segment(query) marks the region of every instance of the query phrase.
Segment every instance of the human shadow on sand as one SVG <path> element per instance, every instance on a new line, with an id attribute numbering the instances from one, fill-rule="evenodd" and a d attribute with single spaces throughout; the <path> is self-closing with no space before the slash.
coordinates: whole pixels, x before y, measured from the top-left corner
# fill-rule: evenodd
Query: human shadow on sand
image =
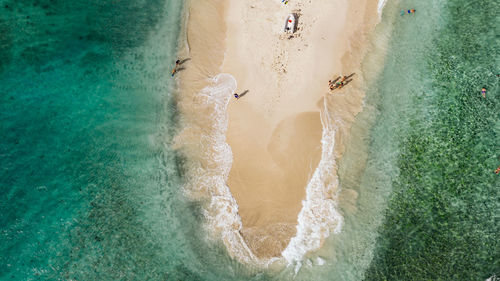
<path id="1" fill-rule="evenodd" d="M 243 97 L 245 95 L 250 91 L 248 89 L 244 91 L 240 94 L 239 93 L 239 98 Z"/>
<path id="2" fill-rule="evenodd" d="M 182 60 L 179 62 L 179 65 L 181 65 L 190 60 L 191 60 L 191 58 L 187 58 Z"/>

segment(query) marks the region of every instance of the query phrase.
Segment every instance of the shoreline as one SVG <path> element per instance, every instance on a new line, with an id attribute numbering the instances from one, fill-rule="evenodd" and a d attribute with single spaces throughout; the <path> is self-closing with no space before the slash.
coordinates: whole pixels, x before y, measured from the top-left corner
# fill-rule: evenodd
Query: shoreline
<path id="1" fill-rule="evenodd" d="M 367 40 L 378 19 L 377 5 L 360 0 L 343 7 L 341 22 L 334 31 L 327 24 L 331 21 L 329 12 L 339 12 L 339 2 L 312 4 L 299 1 L 284 5 L 278 2 L 256 2 L 251 4 L 244 2 L 206 1 L 186 4 L 188 12 L 185 47 L 178 53 L 191 58 L 189 67 L 180 73 L 180 87 L 179 108 L 182 114 L 183 131 L 177 136 L 177 145 L 188 159 L 186 192 L 190 198 L 206 202 L 207 230 L 221 236 L 231 255 L 241 261 L 265 264 L 284 257 L 289 263 L 298 262 L 307 251 L 318 249 L 331 232 L 340 231 L 342 216 L 336 212 L 337 196 L 339 190 L 335 161 L 342 155 L 343 145 L 348 139 L 348 132 L 356 114 L 362 110 L 363 86 L 360 65 L 366 51 Z M 281 35 L 282 20 L 279 16 L 286 16 L 289 10 L 300 13 L 298 31 L 291 40 Z M 347 75 L 353 72 L 358 73 L 355 80 L 343 89 L 328 93 L 327 82 L 334 75 Z M 232 91 L 243 92 L 246 88 L 250 91 L 238 101 L 231 100 Z M 222 87 L 219 80 L 210 80 L 220 73 L 230 73 L 222 79 L 226 86 Z M 214 103 L 213 94 L 199 95 L 208 89 L 220 94 Z M 213 139 L 200 147 L 200 140 L 208 136 Z M 206 182 L 206 177 L 216 179 L 216 184 Z M 319 217 L 315 210 L 325 211 Z M 201 25 L 207 27 L 197 31 Z"/>

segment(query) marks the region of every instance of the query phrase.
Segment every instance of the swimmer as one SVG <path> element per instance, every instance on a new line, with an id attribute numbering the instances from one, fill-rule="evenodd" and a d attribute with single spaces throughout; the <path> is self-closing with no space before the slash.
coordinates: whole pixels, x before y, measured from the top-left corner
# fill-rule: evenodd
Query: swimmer
<path id="1" fill-rule="evenodd" d="M 403 11 L 405 10 L 401 11 L 401 15 L 404 15 L 406 13 L 411 14 L 416 12 L 416 10 L 414 9 L 409 9 L 411 10 Z"/>
<path id="2" fill-rule="evenodd" d="M 481 95 L 482 93 L 483 98 L 486 98 L 486 88 L 483 87 L 481 90 Z"/>
<path id="3" fill-rule="evenodd" d="M 495 171 L 496 174 L 499 174 L 500 172 L 500 166 L 498 166 L 498 167 Z"/>

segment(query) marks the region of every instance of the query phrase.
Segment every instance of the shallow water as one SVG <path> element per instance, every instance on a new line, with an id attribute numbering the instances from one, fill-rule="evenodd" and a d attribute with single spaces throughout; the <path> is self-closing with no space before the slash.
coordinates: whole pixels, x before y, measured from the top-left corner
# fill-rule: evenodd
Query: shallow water
<path id="1" fill-rule="evenodd" d="M 385 184 L 392 186 L 387 209 L 384 213 L 384 221 L 380 228 L 373 260 L 365 276 L 366 280 L 482 280 L 500 272 L 500 252 L 498 215 L 500 211 L 499 177 L 493 172 L 500 163 L 498 148 L 500 123 L 498 118 L 500 110 L 497 70 L 499 58 L 498 41 L 494 34 L 498 27 L 499 18 L 494 11 L 500 8 L 498 1 L 455 1 L 427 3 L 404 1 L 406 7 L 415 7 L 417 12 L 412 19 L 409 15 L 403 16 L 394 31 L 392 44 L 381 76 L 372 89 L 380 93 L 379 112 L 372 136 L 372 149 L 391 145 L 397 153 L 382 163 L 389 167 Z M 384 159 L 382 155 L 372 150 L 370 159 Z M 488 90 L 487 98 L 483 99 L 479 93 L 484 85 Z"/>
<path id="2" fill-rule="evenodd" d="M 150 280 L 381 280 L 483 280 L 500 272 L 499 222 L 500 204 L 499 177 L 493 173 L 500 161 L 497 149 L 500 143 L 498 64 L 500 60 L 498 48 L 498 1 L 430 1 L 388 1 L 373 40 L 373 47 L 363 66 L 367 89 L 366 105 L 352 130 L 352 140 L 339 164 L 339 183 L 342 189 L 339 210 L 345 219 L 342 232 L 332 235 L 318 252 L 307 254 L 296 276 L 293 268 L 264 269 L 242 265 L 230 258 L 221 242 L 208 239 L 202 210 L 203 202 L 189 202 L 182 193 L 184 160 L 170 148 L 178 118 L 175 106 L 174 81 L 168 74 L 175 55 L 182 18 L 182 1 L 116 2 L 4 1 L 0 2 L 0 153 L 0 280 L 7 280 Z M 409 7 L 418 9 L 416 14 L 400 16 L 399 11 Z M 482 85 L 488 89 L 487 98 L 479 96 Z"/>

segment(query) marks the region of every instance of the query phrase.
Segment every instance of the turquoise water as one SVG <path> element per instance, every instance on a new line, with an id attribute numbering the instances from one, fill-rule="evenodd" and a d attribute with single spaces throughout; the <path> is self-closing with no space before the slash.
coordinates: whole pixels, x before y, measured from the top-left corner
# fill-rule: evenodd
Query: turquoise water
<path id="1" fill-rule="evenodd" d="M 0 5 L 0 161 L 0 280 L 47 280 L 51 279 L 114 280 L 122 276 L 136 276 L 149 277 L 164 276 L 175 267 L 181 266 L 183 236 L 168 226 L 179 224 L 181 208 L 175 208 L 180 195 L 178 189 L 181 182 L 174 154 L 167 148 L 175 123 L 172 93 L 173 81 L 168 74 L 173 63 L 181 21 L 182 1 L 2 1 Z M 170 246 L 175 237 L 177 243 L 169 249 L 171 259 L 166 259 L 165 248 Z"/>
<path id="2" fill-rule="evenodd" d="M 206 240 L 200 203 L 186 201 L 182 193 L 183 160 L 170 149 L 178 118 L 175 106 L 174 81 L 169 77 L 182 23 L 182 1 L 157 0 L 149 1 L 0 1 L 0 280 L 374 280 L 483 280 L 500 272 L 500 201 L 499 176 L 492 173 L 500 163 L 500 141 L 498 65 L 500 61 L 498 31 L 500 5 L 498 1 L 389 1 L 375 36 L 374 45 L 388 55 L 383 60 L 376 54 L 368 55 L 364 67 L 368 83 L 366 106 L 352 130 L 353 139 L 339 164 L 340 186 L 359 194 L 357 201 L 339 203 L 346 223 L 341 234 L 330 237 L 321 250 L 309 256 L 296 276 L 291 268 L 275 271 L 242 266 L 229 257 L 221 243 Z M 400 16 L 399 10 L 416 7 L 417 14 Z M 479 96 L 482 85 L 488 89 L 487 98 Z"/>
<path id="3" fill-rule="evenodd" d="M 385 182 L 391 189 L 384 221 L 380 228 L 373 259 L 364 280 L 483 280 L 495 274 L 500 275 L 500 177 L 493 172 L 500 164 L 500 101 L 498 80 L 500 56 L 498 33 L 500 20 L 497 12 L 500 8 L 499 1 L 436 1 L 430 2 L 404 1 L 397 7 L 415 7 L 417 11 L 413 18 L 407 15 L 400 18 L 394 30 L 385 66 L 372 90 L 380 93 L 378 108 L 379 112 L 372 137 L 373 149 L 391 145 L 397 153 L 391 157 L 372 151 L 372 160 L 383 159 L 391 172 Z M 483 86 L 489 90 L 484 100 L 480 93 Z"/>

